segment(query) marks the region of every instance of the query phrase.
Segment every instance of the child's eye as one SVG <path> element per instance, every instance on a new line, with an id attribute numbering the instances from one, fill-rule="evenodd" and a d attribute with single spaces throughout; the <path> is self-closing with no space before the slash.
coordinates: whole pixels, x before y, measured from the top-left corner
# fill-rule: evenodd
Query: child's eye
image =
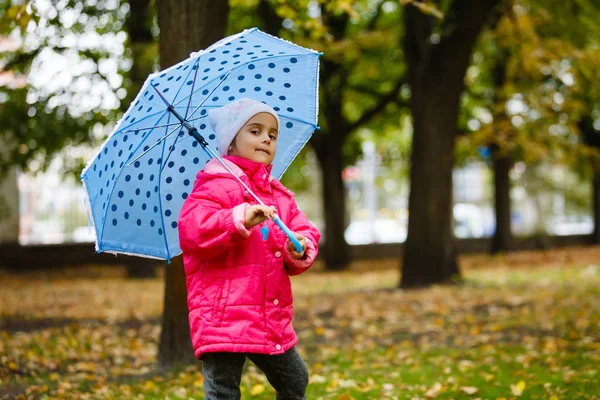
<path id="1" fill-rule="evenodd" d="M 276 140 L 277 138 L 278 137 L 274 135 L 270 135 L 271 140 Z"/>
<path id="2" fill-rule="evenodd" d="M 257 130 L 252 130 L 251 132 L 254 134 L 258 134 L 260 132 Z"/>

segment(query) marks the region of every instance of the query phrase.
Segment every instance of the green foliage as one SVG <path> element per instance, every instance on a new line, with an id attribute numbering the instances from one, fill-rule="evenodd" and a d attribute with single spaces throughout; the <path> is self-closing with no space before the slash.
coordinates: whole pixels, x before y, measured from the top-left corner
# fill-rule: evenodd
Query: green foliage
<path id="1" fill-rule="evenodd" d="M 120 100 L 126 96 L 130 80 L 124 81 L 131 66 L 131 53 L 124 50 L 127 34 L 123 31 L 130 5 L 125 1 L 90 0 L 82 1 L 28 2 L 8 1 L 7 10 L 0 18 L 0 37 L 6 37 L 13 48 L 0 54 L 0 68 L 13 82 L 0 87 L 0 118 L 3 122 L 0 139 L 6 146 L 0 165 L 2 171 L 15 164 L 26 170 L 44 170 L 56 154 L 66 147 L 87 144 L 95 145 L 102 140 L 111 124 L 118 119 L 122 111 Z M 69 154 L 62 153 L 67 168 L 78 176 L 83 159 L 73 160 Z"/>
<path id="2" fill-rule="evenodd" d="M 346 165 L 354 163 L 361 153 L 361 136 L 355 134 L 359 128 L 367 128 L 377 132 L 398 126 L 399 114 L 405 111 L 406 95 L 393 96 L 382 107 L 377 104 L 388 93 L 398 91 L 395 86 L 405 72 L 405 67 L 400 42 L 402 31 L 400 20 L 401 7 L 393 2 L 366 0 L 339 0 L 333 1 L 283 0 L 260 2 L 253 0 L 237 0 L 232 3 L 229 32 L 233 32 L 255 26 L 303 46 L 323 52 L 320 94 L 321 110 L 319 124 L 323 128 L 314 135 L 341 135 L 345 138 L 343 152 Z M 329 118 L 326 110 L 332 107 L 341 107 L 342 125 L 330 126 L 334 121 Z M 397 140 L 397 135 L 390 135 L 390 142 L 377 139 L 385 147 L 397 147 L 405 143 L 403 139 Z M 375 108 L 374 117 L 361 120 L 364 115 Z"/>
<path id="3" fill-rule="evenodd" d="M 590 17 L 600 17 L 600 12 L 590 1 L 580 0 L 573 2 L 522 0 L 507 2 L 508 11 L 481 37 L 467 76 L 468 92 L 463 98 L 462 126 L 467 134 L 459 138 L 457 149 L 460 160 L 478 157 L 477 150 L 489 146 L 496 154 L 508 155 L 515 161 L 530 163 L 552 160 L 570 165 L 582 174 L 588 171 L 581 162 L 593 156 L 594 151 L 580 144 L 578 123 L 596 101 L 588 95 L 596 91 L 591 84 L 600 62 L 600 54 L 597 49 L 599 30 L 596 24 L 590 23 Z M 585 19 L 580 18 L 582 10 L 587 14 Z"/>

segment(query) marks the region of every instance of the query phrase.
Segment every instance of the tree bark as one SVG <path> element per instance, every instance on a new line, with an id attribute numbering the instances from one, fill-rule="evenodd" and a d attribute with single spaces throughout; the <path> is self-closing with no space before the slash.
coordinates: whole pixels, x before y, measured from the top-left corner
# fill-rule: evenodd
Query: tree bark
<path id="1" fill-rule="evenodd" d="M 128 35 L 128 39 L 126 45 L 131 53 L 131 57 L 133 62 L 127 77 L 129 83 L 126 97 L 121 101 L 121 109 L 125 112 L 138 93 L 144 82 L 148 76 L 152 71 L 152 60 L 147 60 L 146 56 L 149 52 L 149 48 L 154 45 L 154 42 L 151 30 L 152 18 L 152 5 L 150 0 L 129 0 L 130 9 L 126 20 L 125 27 Z M 157 269 L 157 265 L 154 261 L 133 257 L 126 267 L 126 277 L 138 279 L 141 278 L 152 278 L 156 277 Z"/>
<path id="2" fill-rule="evenodd" d="M 594 222 L 593 243 L 597 245 L 600 244 L 600 172 L 595 170 L 594 169 L 593 184 L 593 214 Z"/>
<path id="3" fill-rule="evenodd" d="M 593 176 L 592 181 L 593 185 L 592 189 L 593 193 L 593 216 L 594 220 L 593 243 L 596 244 L 600 244 L 600 171 L 598 170 L 598 166 L 592 163 Z M 577 123 L 584 144 L 597 150 L 600 150 L 600 132 L 594 128 L 594 119 L 589 115 L 584 115 Z"/>
<path id="4" fill-rule="evenodd" d="M 493 160 L 494 168 L 495 207 L 495 225 L 496 227 L 492 243 L 492 253 L 496 254 L 510 249 L 512 237 L 511 230 L 511 225 L 510 184 L 509 174 L 511 166 L 511 161 L 509 157 L 498 157 Z"/>
<path id="5" fill-rule="evenodd" d="M 408 236 L 406 240 L 400 287 L 411 288 L 452 281 L 454 277 L 460 275 L 456 255 L 456 246 L 451 229 L 452 213 L 452 175 L 460 96 L 464 87 L 464 77 L 475 42 L 488 16 L 499 0 L 456 0 L 450 4 L 441 31 L 445 33 L 438 44 L 428 44 L 434 22 L 432 17 L 423 14 L 414 6 L 408 5 L 404 11 L 405 33 L 404 46 L 411 89 L 411 107 L 414 131 L 411 159 Z"/>
<path id="6" fill-rule="evenodd" d="M 19 240 L 20 221 L 19 206 L 18 176 L 16 167 L 12 167 L 4 174 L 0 173 L 0 244 L 18 244 Z"/>
<path id="7" fill-rule="evenodd" d="M 432 88 L 418 84 L 412 84 L 412 99 L 414 135 L 411 161 L 408 234 L 405 246 L 405 252 L 400 286 L 404 288 L 427 286 L 431 284 L 450 281 L 453 276 L 459 274 L 456 258 L 455 244 L 451 230 L 452 212 L 452 171 L 454 152 L 454 133 L 448 133 L 448 127 L 455 127 L 457 122 L 457 112 L 453 112 L 448 106 L 434 104 L 428 96 L 435 97 L 444 95 L 439 93 L 434 93 Z"/>
<path id="8" fill-rule="evenodd" d="M 191 52 L 200 50 L 223 38 L 226 30 L 229 7 L 227 1 L 193 0 L 158 0 L 158 21 L 160 29 L 159 44 L 159 51 L 162 69 L 166 68 L 188 57 Z M 187 306 L 187 293 L 182 258 L 178 257 L 166 268 L 165 287 L 165 305 L 158 354 L 158 363 L 161 368 L 168 368 L 178 364 L 188 364 L 196 362 L 191 344 Z"/>
<path id="9" fill-rule="evenodd" d="M 347 225 L 346 198 L 346 193 L 342 177 L 343 162 L 342 155 L 343 140 L 340 135 L 328 134 L 323 134 L 322 141 L 318 147 L 314 147 L 322 172 L 324 223 L 325 221 L 325 242 L 320 251 L 321 256 L 325 263 L 326 270 L 341 270 L 346 268 L 350 261 L 350 254 L 349 247 L 344 237 L 344 232 Z M 327 149 L 337 149 L 332 151 Z"/>
<path id="10" fill-rule="evenodd" d="M 154 40 L 151 29 L 152 21 L 152 7 L 151 0 L 129 0 L 130 11 L 126 21 L 125 26 L 128 35 L 128 39 L 126 45 L 131 53 L 133 63 L 127 77 L 129 81 L 129 87 L 126 96 L 122 102 L 122 108 L 125 112 L 134 99 L 148 76 L 152 72 L 153 60 L 147 60 L 150 47 L 154 45 Z"/>
<path id="11" fill-rule="evenodd" d="M 510 249 L 512 239 L 511 224 L 510 182 L 509 175 L 511 164 L 510 155 L 505 152 L 495 143 L 491 143 L 490 147 L 492 151 L 495 195 L 495 223 L 496 227 L 492 241 L 491 253 L 495 254 Z M 500 55 L 492 69 L 492 76 L 495 88 L 494 103 L 494 111 L 493 119 L 496 126 L 495 140 L 510 142 L 512 141 L 513 132 L 503 132 L 500 127 L 511 126 L 506 110 L 505 104 L 507 100 L 505 92 L 507 77 L 507 68 L 510 57 L 510 50 L 501 46 Z M 505 2 L 505 8 L 499 7 L 492 24 L 495 28 L 501 17 L 500 12 L 509 12 L 510 2 Z"/>
<path id="12" fill-rule="evenodd" d="M 197 362 L 195 357 L 190 335 L 190 330 L 188 316 L 186 282 L 182 256 L 179 256 L 171 260 L 171 264 L 166 267 L 164 298 L 164 308 L 158 355 L 158 366 L 162 369 L 168 369 L 178 365 L 189 365 Z"/>

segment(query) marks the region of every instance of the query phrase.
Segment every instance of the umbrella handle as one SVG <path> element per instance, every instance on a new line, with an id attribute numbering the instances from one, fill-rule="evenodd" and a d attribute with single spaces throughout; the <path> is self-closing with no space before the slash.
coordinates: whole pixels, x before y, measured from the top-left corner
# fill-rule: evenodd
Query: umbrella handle
<path id="1" fill-rule="evenodd" d="M 296 252 L 300 253 L 302 251 L 302 247 L 300 243 L 293 233 L 280 219 L 276 214 L 273 218 L 273 220 L 284 232 L 290 240 L 294 245 L 296 250 Z"/>

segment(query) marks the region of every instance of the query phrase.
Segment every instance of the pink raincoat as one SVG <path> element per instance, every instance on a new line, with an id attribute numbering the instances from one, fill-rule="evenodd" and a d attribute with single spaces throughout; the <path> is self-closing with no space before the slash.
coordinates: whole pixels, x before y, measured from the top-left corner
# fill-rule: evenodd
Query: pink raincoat
<path id="1" fill-rule="evenodd" d="M 266 205 L 275 205 L 280 218 L 292 231 L 302 234 L 307 240 L 307 250 L 302 260 L 294 259 L 287 249 L 287 236 L 270 220 L 266 221 L 269 231 L 267 240 L 263 241 L 259 225 L 248 230 L 243 225 L 245 209 L 256 202 L 243 187 L 217 160 L 213 159 L 198 174 L 193 191 L 183 205 L 179 219 L 179 235 L 185 268 L 191 336 L 196 357 L 208 352 L 246 352 L 268 354 L 282 354 L 296 344 L 297 338 L 292 326 L 293 308 L 290 275 L 296 275 L 308 270 L 317 256 L 320 233 L 297 207 L 292 193 L 277 180 L 270 177 L 270 167 L 240 157 L 228 156 L 223 159 Z"/>

